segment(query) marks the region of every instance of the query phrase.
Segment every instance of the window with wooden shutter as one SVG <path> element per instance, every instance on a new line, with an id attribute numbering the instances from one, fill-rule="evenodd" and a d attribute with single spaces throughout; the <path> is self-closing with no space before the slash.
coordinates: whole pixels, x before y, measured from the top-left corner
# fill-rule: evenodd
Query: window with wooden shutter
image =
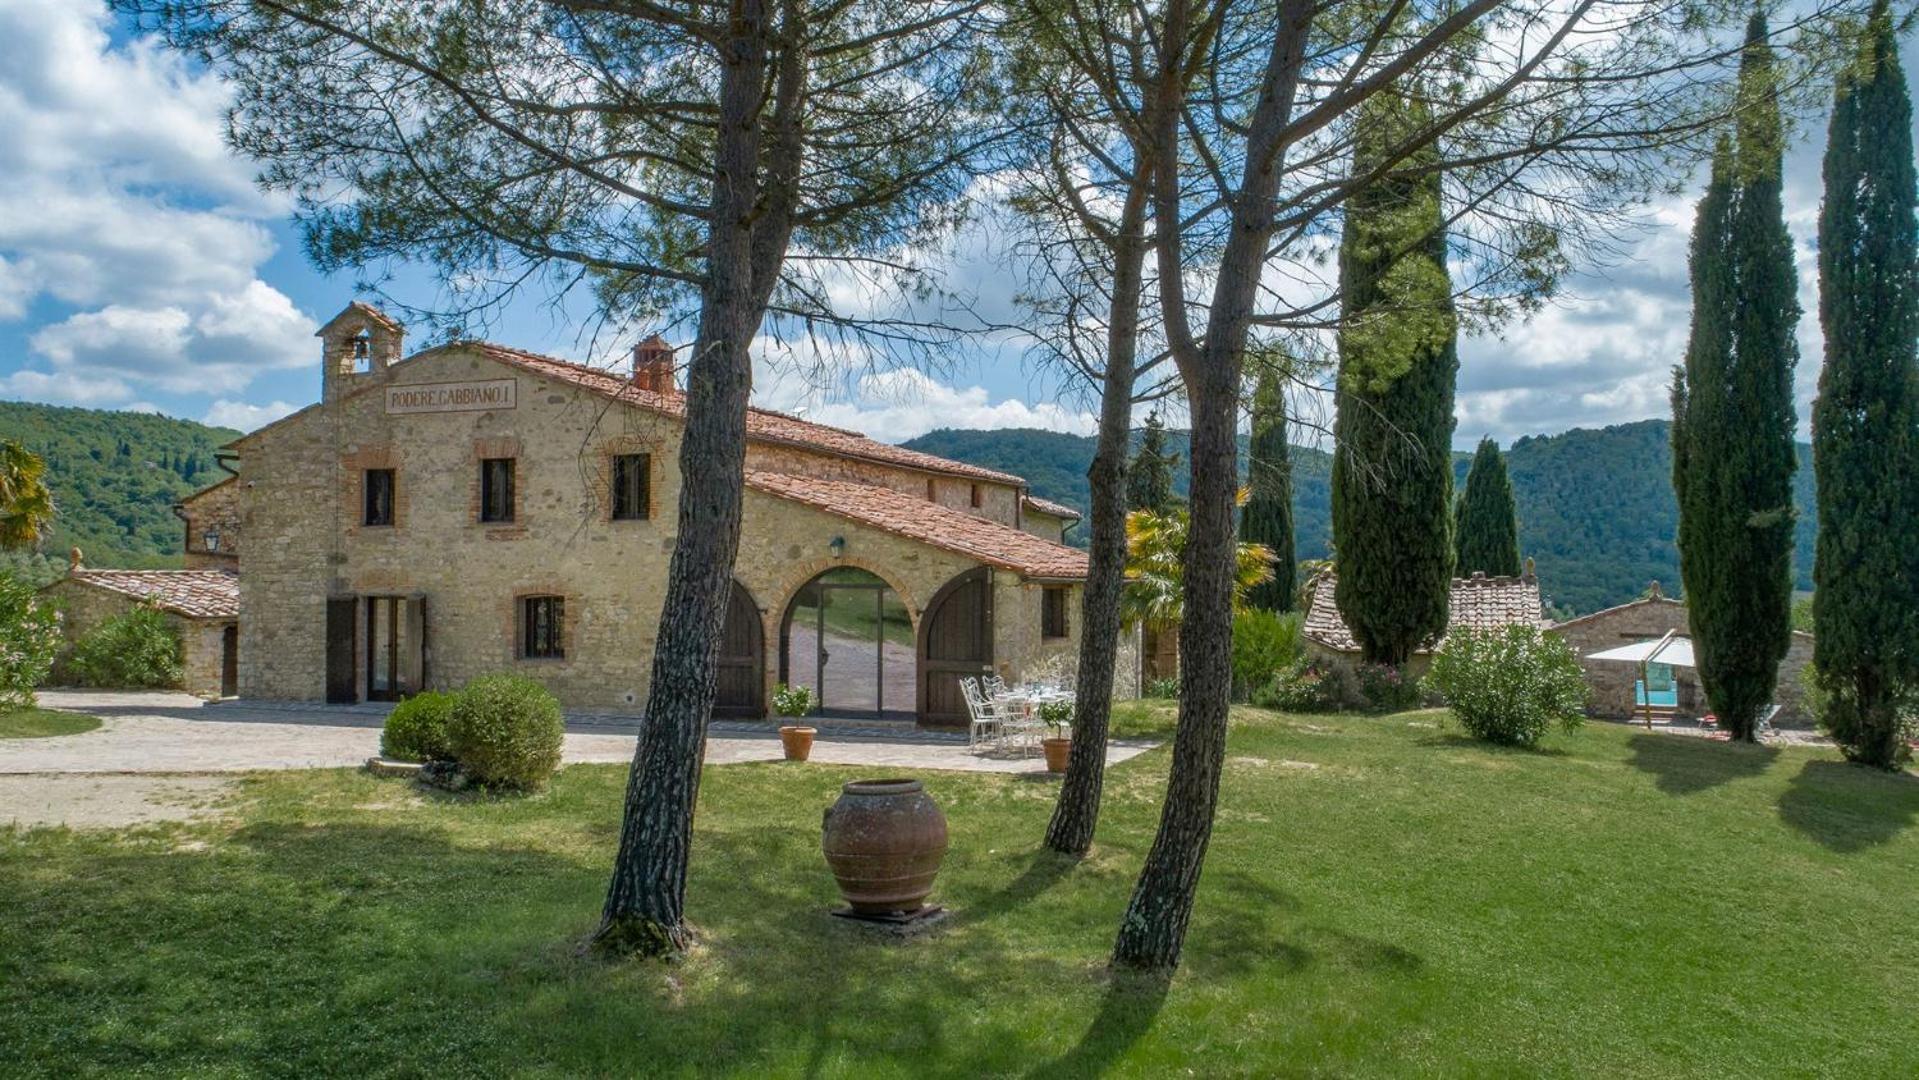
<path id="1" fill-rule="evenodd" d="M 1063 638 L 1069 636 L 1068 607 L 1071 589 L 1063 586 L 1047 586 L 1042 591 L 1042 638 Z"/>

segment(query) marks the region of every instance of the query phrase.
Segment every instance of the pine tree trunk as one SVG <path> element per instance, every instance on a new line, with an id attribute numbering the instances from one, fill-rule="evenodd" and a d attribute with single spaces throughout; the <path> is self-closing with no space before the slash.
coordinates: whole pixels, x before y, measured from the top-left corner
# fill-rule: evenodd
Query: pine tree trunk
<path id="1" fill-rule="evenodd" d="M 1126 458 L 1129 447 L 1144 258 L 1145 184 L 1137 178 L 1122 215 L 1114 247 L 1115 268 L 1100 421 L 1094 457 L 1089 471 L 1091 531 L 1088 574 L 1083 593 L 1075 710 L 1069 764 L 1045 838 L 1046 847 L 1067 855 L 1081 856 L 1091 849 L 1100 808 L 1114 682 L 1126 554 Z"/>
<path id="2" fill-rule="evenodd" d="M 715 179 L 702 310 L 688 378 L 686 418 L 680 454 L 681 486 L 676 543 L 671 556 L 642 729 L 626 791 L 619 850 L 594 948 L 607 953 L 658 956 L 681 952 L 688 944 L 684 896 L 706 729 L 714 695 L 718 652 L 740 532 L 747 406 L 751 379 L 749 346 L 763 313 L 755 285 L 753 227 L 760 145 L 758 112 L 767 67 L 763 8 L 758 0 L 738 2 L 723 56 Z"/>
<path id="3" fill-rule="evenodd" d="M 1231 605 L 1235 581 L 1236 405 L 1236 371 L 1231 382 L 1201 390 L 1189 385 L 1193 417 L 1191 453 L 1191 523 L 1185 559 L 1184 618 L 1180 626 L 1181 694 L 1171 773 L 1157 834 L 1120 927 L 1112 959 L 1117 967 L 1166 971 L 1178 964 L 1213 823 L 1224 756 L 1231 685 Z"/>

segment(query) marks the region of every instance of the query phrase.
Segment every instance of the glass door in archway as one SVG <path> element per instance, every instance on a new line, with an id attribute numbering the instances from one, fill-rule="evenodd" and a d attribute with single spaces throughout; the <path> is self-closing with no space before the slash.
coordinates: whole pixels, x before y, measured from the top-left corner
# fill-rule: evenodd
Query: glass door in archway
<path id="1" fill-rule="evenodd" d="M 815 690 L 821 715 L 867 717 L 910 716 L 914 707 L 914 638 L 911 619 L 899 597 L 877 576 L 858 568 L 843 567 L 827 571 L 799 590 L 787 612 L 783 664 L 787 683 Z"/>

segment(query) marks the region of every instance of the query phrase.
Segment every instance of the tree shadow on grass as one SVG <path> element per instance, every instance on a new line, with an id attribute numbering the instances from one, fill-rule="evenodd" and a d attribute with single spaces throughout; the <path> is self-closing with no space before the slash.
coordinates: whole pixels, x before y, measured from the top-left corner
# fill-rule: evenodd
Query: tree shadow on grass
<path id="1" fill-rule="evenodd" d="M 991 919 L 1023 906 L 1043 894 L 1071 873 L 1081 863 L 1080 859 L 1054 851 L 1042 845 L 1029 855 L 1026 869 L 1004 887 L 969 903 L 963 918 Z"/>
<path id="2" fill-rule="evenodd" d="M 1894 774 L 1830 760 L 1808 761 L 1778 800 L 1779 813 L 1785 823 L 1834 852 L 1849 854 L 1889 842 L 1919 818 L 1919 779 L 1907 774 Z"/>
<path id="3" fill-rule="evenodd" d="M 1165 1003 L 1171 984 L 1170 976 L 1127 972 L 1112 972 L 1098 1011 L 1077 1043 L 1063 1055 L 1027 1072 L 1028 1077 L 1050 1080 L 1070 1080 L 1103 1074 L 1132 1048 L 1152 1027 Z"/>
<path id="4" fill-rule="evenodd" d="M 1688 795 L 1736 780 L 1756 776 L 1766 771 L 1778 757 L 1779 749 L 1773 746 L 1726 742 L 1710 739 L 1668 734 L 1640 733 L 1628 740 L 1633 754 L 1631 765 L 1653 775 L 1658 789 L 1670 795 Z"/>

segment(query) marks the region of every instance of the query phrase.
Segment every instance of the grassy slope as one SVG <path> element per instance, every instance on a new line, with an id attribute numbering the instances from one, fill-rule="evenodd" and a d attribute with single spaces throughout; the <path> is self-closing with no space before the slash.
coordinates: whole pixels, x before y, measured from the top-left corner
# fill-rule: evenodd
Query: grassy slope
<path id="1" fill-rule="evenodd" d="M 1439 714 L 1294 719 L 1247 712 L 1232 740 L 1221 814 L 1182 973 L 1165 994 L 1109 980 L 1102 960 L 1155 821 L 1166 750 L 1115 770 L 1097 855 L 1075 868 L 1036 853 L 1054 784 L 1019 778 L 934 775 L 929 786 L 949 814 L 953 844 L 937 895 L 956 912 L 942 933 L 905 944 L 876 940 L 821 916 L 835 895 L 817 853 L 817 815 L 850 771 L 801 765 L 726 766 L 707 773 L 690 901 L 706 943 L 682 966 L 605 966 L 575 958 L 570 945 L 591 927 L 614 842 L 623 768 L 571 767 L 547 797 L 481 804 L 417 796 L 403 784 L 340 771 L 251 777 L 240 822 L 125 835 L 0 834 L 0 1042 L 49 1075 L 147 1066 L 161 1071 L 834 1074 L 942 1076 L 1126 1073 L 1410 1075 L 1911 1075 L 1918 1069 L 1919 951 L 1909 920 L 1919 873 L 1919 780 L 1866 774 L 1817 751 L 1739 748 L 1600 725 L 1528 754 L 1485 749 L 1430 726 Z"/>
<path id="2" fill-rule="evenodd" d="M 11 711 L 0 710 L 0 739 L 51 737 L 84 733 L 98 728 L 102 722 L 95 717 L 35 708 Z"/>

